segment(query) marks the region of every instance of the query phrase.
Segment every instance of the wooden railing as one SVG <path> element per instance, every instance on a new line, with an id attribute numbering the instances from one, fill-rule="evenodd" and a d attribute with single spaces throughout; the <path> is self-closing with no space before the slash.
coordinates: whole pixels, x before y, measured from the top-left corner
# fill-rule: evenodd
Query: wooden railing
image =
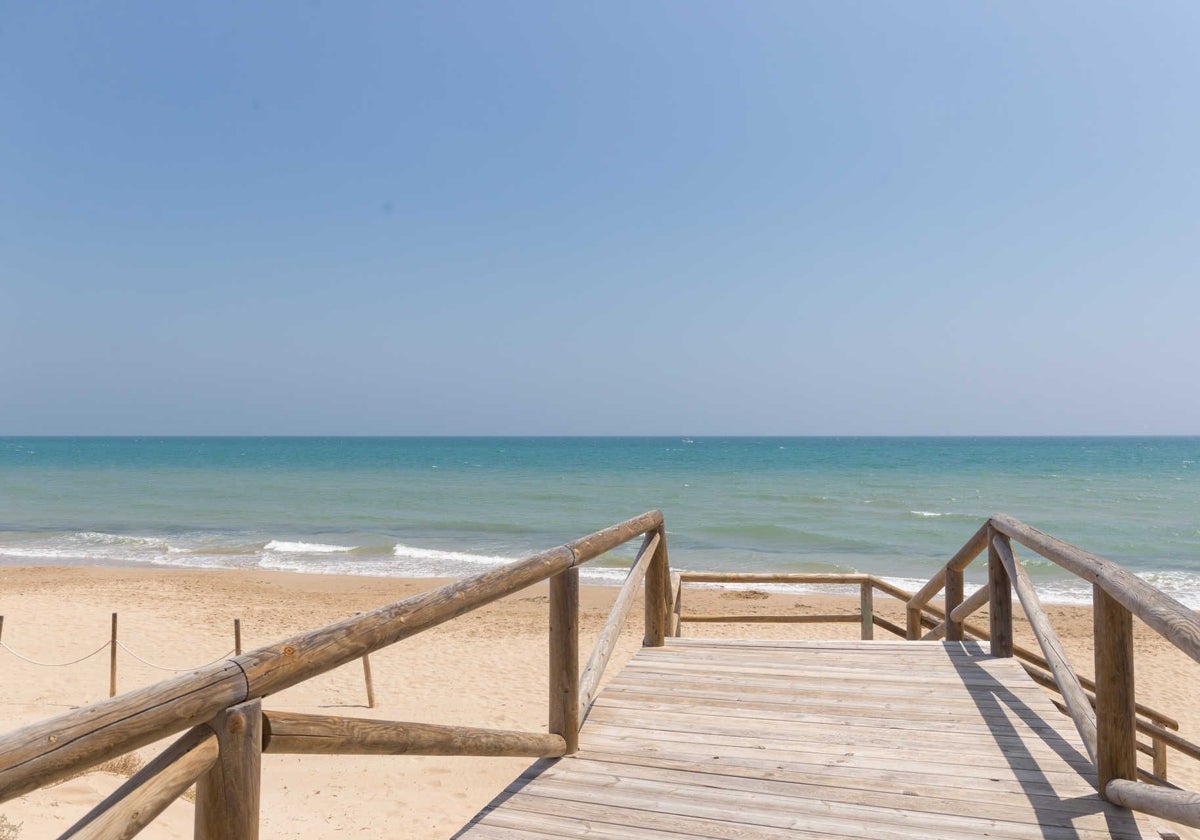
<path id="1" fill-rule="evenodd" d="M 660 646 L 671 629 L 671 580 L 662 514 L 654 510 L 563 546 L 197 670 L 0 736 L 0 803 L 182 731 L 182 736 L 62 835 L 74 838 L 132 837 L 192 785 L 196 784 L 195 837 L 250 840 L 258 837 L 261 753 L 388 754 L 555 757 L 576 752 L 580 728 L 640 587 L 645 589 L 645 646 Z M 261 699 L 533 585 L 549 580 L 549 732 L 537 733 L 264 711 Z M 579 566 L 637 537 L 645 538 L 583 674 L 579 675 Z"/>
<path id="2" fill-rule="evenodd" d="M 1185 825 L 1200 827 L 1200 795 L 1178 789 L 1166 782 L 1166 746 L 1200 760 L 1200 747 L 1176 734 L 1178 722 L 1135 701 L 1132 617 L 1136 617 L 1196 662 L 1200 662 L 1200 615 L 1115 563 L 1085 551 L 1003 514 L 991 517 L 933 578 L 907 601 L 907 639 L 962 639 L 966 634 L 990 640 L 992 655 L 1004 657 L 1019 656 L 1034 679 L 1058 692 L 1095 766 L 1097 791 L 1111 802 Z M 1094 682 L 1076 675 L 1037 595 L 1035 587 L 1011 546 L 1014 541 L 1093 584 Z M 1014 589 L 1042 653 L 1041 657 L 1014 644 L 1011 600 Z M 968 598 L 963 597 L 963 570 L 986 549 L 988 556 L 988 584 Z M 990 625 L 986 630 L 965 621 L 972 612 L 987 605 Z M 1139 750 L 1153 755 L 1154 773 L 1138 770 L 1136 757 Z M 929 604 L 930 599 L 944 588 L 944 611 Z M 1139 732 L 1152 738 L 1149 748 L 1138 741 Z"/>
<path id="3" fill-rule="evenodd" d="M 196 787 L 196 838 L 258 838 L 261 753 L 385 754 L 556 757 L 576 752 L 579 732 L 639 591 L 644 591 L 644 646 L 660 646 L 686 623 L 762 621 L 859 623 L 862 639 L 872 639 L 875 626 L 908 640 L 987 638 L 996 656 L 1018 656 L 1033 679 L 1059 693 L 1096 767 L 1098 791 L 1114 803 L 1188 825 L 1200 826 L 1200 797 L 1166 784 L 1166 747 L 1200 760 L 1200 747 L 1177 735 L 1178 721 L 1134 701 L 1132 621 L 1134 614 L 1194 660 L 1200 661 L 1200 617 L 1119 566 L 1005 516 L 994 516 L 915 594 L 868 574 L 670 573 L 663 515 L 654 510 L 563 546 L 79 710 L 73 711 L 0 737 L 0 803 L 179 732 L 182 736 L 62 835 L 75 838 L 132 837 L 194 783 Z M 540 733 L 263 711 L 261 699 L 545 580 L 549 582 L 549 653 L 548 732 Z M 1091 582 L 1094 588 L 1095 682 L 1076 676 L 1012 546 L 1014 540 Z M 684 585 L 707 583 L 858 585 L 859 611 L 824 615 L 699 614 L 682 612 Z M 640 536 L 643 541 L 582 674 L 579 670 L 579 566 Z M 1011 596 L 1014 587 L 1043 654 L 1039 655 L 1013 643 Z M 986 549 L 988 553 L 988 585 L 964 598 L 963 570 Z M 876 591 L 901 601 L 907 614 L 904 628 L 878 615 L 873 602 Z M 989 627 L 975 626 L 966 619 L 983 605 L 989 607 Z M 1137 769 L 1136 750 L 1153 755 L 1154 773 Z M 944 588 L 944 609 L 930 602 Z M 1137 741 L 1137 732 L 1150 737 L 1150 746 Z"/>

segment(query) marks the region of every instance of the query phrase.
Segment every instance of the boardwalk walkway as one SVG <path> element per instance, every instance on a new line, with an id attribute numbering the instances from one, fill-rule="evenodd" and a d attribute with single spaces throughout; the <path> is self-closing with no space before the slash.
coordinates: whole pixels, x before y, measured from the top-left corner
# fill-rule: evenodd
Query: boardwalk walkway
<path id="1" fill-rule="evenodd" d="M 642 649 L 601 694 L 581 731 L 579 753 L 563 759 L 538 761 L 456 836 L 469 839 L 557 837 L 622 838 L 962 838 L 979 837 L 1080 840 L 1095 838 L 1159 838 L 1145 818 L 1102 802 L 1089 782 L 1086 753 L 1068 718 L 1062 716 L 1014 660 L 991 658 L 978 643 L 729 641 L 671 638 L 665 647 Z"/>

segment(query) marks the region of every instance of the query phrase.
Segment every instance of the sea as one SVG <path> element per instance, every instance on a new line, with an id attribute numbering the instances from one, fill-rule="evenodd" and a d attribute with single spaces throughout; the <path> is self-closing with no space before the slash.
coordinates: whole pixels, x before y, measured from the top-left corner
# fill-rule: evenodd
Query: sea
<path id="1" fill-rule="evenodd" d="M 1192 608 L 1200 608 L 1200 437 L 1010 438 L 804 437 L 371 438 L 361 437 L 0 437 L 0 565 L 76 565 L 246 569 L 400 577 L 461 577 L 502 565 L 651 509 L 663 510 L 673 569 L 772 572 L 871 572 L 910 589 L 926 581 L 992 513 L 1003 512 L 1123 565 Z M 1084 603 L 1091 588 L 1047 560 L 1017 549 L 1047 602 Z M 636 549 L 632 544 L 584 567 L 585 582 L 618 582 Z M 967 574 L 968 583 L 983 581 L 983 564 L 978 561 Z"/>

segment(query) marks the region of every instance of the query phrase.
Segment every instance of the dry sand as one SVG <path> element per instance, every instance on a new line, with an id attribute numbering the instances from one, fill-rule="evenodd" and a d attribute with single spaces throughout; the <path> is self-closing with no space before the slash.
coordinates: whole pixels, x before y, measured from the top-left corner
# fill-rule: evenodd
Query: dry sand
<path id="1" fill-rule="evenodd" d="M 233 646 L 233 619 L 241 618 L 246 650 L 433 587 L 441 581 L 245 572 L 43 567 L 0 569 L 0 615 L 4 615 L 3 641 L 23 655 L 46 662 L 64 662 L 94 650 L 109 638 L 111 612 L 119 612 L 119 638 L 144 660 L 175 668 L 193 667 L 225 656 Z M 521 593 L 372 655 L 377 707 L 366 709 L 362 667 L 357 662 L 267 699 L 266 708 L 314 713 L 544 731 L 547 700 L 547 599 L 544 585 Z M 529 764 L 528 758 L 334 757 L 267 755 L 263 761 L 262 836 L 266 838 L 375 837 L 443 838 L 452 834 Z M 31 665 L 0 648 L 0 732 L 108 697 L 108 651 L 69 667 Z M 1200 742 L 1200 707 L 1196 694 L 1198 667 L 1140 624 L 1136 629 L 1138 699 L 1180 720 L 1183 735 Z M 7 819 L 22 839 L 55 836 L 124 780 L 119 772 L 93 772 L 0 806 L 0 837 Z M 685 605 L 696 612 L 856 612 L 858 598 L 844 595 L 787 594 L 697 587 L 686 590 Z M 687 636 L 765 636 L 787 638 L 857 638 L 858 625 L 714 625 L 685 626 Z M 1087 607 L 1052 607 L 1051 616 L 1077 670 L 1091 674 L 1091 612 Z M 617 590 L 607 587 L 583 587 L 581 656 L 585 661 Z M 140 836 L 155 838 L 191 838 L 192 804 L 181 799 Z M 119 689 L 125 691 L 171 676 L 119 652 Z M 635 611 L 608 672 L 611 677 L 636 650 L 641 636 L 640 611 Z M 1200 789 L 1200 766 L 1171 752 L 1171 779 L 1189 788 Z M 877 612 L 903 624 L 898 601 L 876 594 Z M 1017 641 L 1036 648 L 1025 623 L 1018 618 Z M 138 751 L 143 762 L 158 752 L 157 746 Z"/>

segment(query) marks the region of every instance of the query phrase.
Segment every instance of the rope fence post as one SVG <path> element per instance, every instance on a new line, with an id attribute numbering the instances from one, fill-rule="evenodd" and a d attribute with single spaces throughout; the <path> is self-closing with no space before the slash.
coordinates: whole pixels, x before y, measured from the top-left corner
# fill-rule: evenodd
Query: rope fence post
<path id="1" fill-rule="evenodd" d="M 110 665 L 110 697 L 114 697 L 117 692 L 117 660 L 118 638 L 118 615 L 115 611 L 111 617 Z"/>
<path id="2" fill-rule="evenodd" d="M 364 654 L 362 659 L 367 698 L 367 702 L 368 708 L 375 708 L 375 698 L 372 674 L 369 654 Z"/>

